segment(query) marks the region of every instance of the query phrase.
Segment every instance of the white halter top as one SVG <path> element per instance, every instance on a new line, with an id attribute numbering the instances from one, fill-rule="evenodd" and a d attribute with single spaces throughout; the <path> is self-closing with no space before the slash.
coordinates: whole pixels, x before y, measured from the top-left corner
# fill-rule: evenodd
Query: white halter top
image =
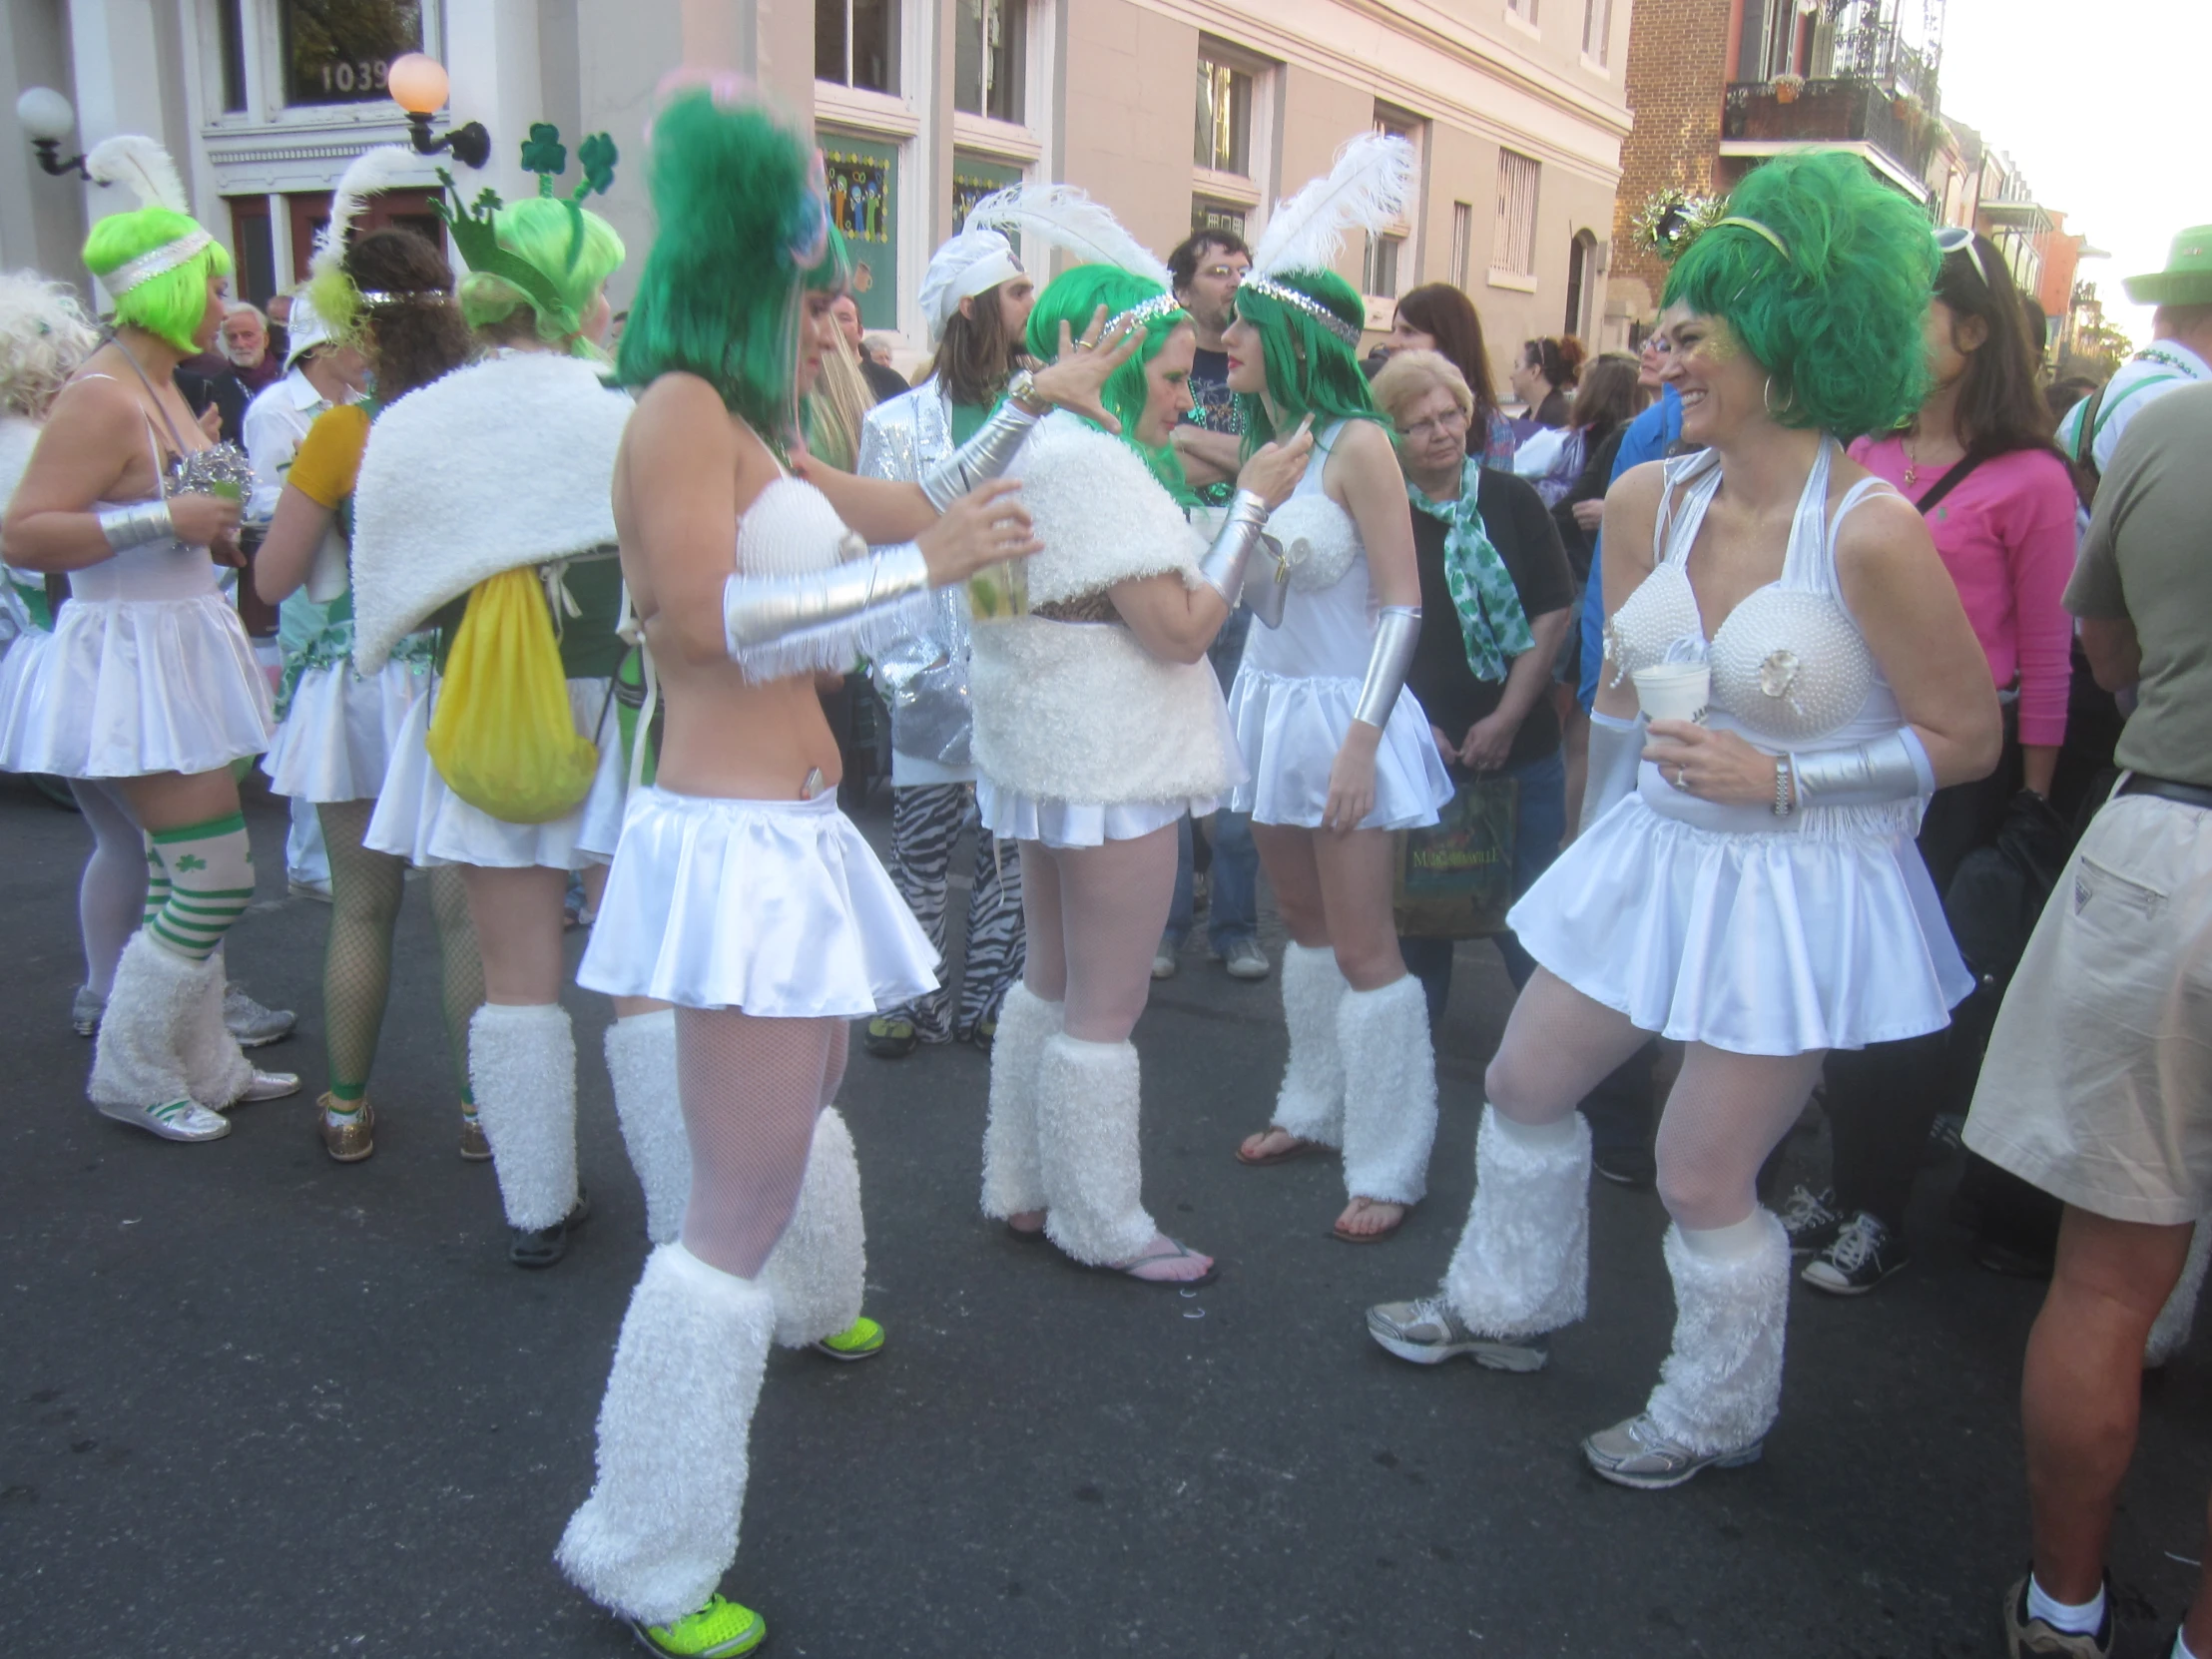
<path id="1" fill-rule="evenodd" d="M 865 554 L 867 546 L 843 523 L 826 496 L 813 484 L 784 474 L 763 488 L 741 517 L 736 538 L 736 569 L 747 576 L 762 577 L 800 575 L 828 569 Z"/>

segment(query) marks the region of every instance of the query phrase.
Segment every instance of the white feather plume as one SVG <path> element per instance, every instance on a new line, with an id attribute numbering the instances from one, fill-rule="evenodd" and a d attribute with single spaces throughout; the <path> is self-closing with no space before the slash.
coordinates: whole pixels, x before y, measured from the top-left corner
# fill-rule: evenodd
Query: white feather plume
<path id="1" fill-rule="evenodd" d="M 1030 184 L 1005 188 L 979 200 L 966 217 L 965 228 L 1017 232 L 1069 252 L 1080 263 L 1103 263 L 1146 277 L 1167 288 L 1173 285 L 1167 266 L 1118 222 L 1109 210 L 1075 186 Z"/>
<path id="2" fill-rule="evenodd" d="M 1403 218 L 1411 197 L 1416 160 L 1412 145 L 1401 137 L 1367 131 L 1348 141 L 1339 151 L 1329 174 L 1310 183 L 1290 200 L 1278 204 L 1253 253 L 1253 270 L 1264 275 L 1333 269 L 1347 230 L 1357 228 L 1374 233 Z"/>
<path id="3" fill-rule="evenodd" d="M 415 184 L 419 158 L 406 147 L 388 145 L 368 149 L 349 164 L 333 191 L 329 220 L 317 237 L 311 266 L 318 274 L 342 258 L 353 223 L 371 196 L 396 186 Z"/>
<path id="4" fill-rule="evenodd" d="M 92 178 L 102 184 L 123 184 L 137 196 L 141 207 L 157 207 L 188 215 L 191 211 L 186 189 L 174 161 L 163 146 L 145 135 L 121 134 L 95 145 L 86 158 L 86 168 Z"/>

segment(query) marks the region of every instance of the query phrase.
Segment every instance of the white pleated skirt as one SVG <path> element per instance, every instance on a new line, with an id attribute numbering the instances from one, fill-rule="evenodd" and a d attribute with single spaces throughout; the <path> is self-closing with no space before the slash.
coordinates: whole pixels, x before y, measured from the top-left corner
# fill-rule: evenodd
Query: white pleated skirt
<path id="1" fill-rule="evenodd" d="M 287 711 L 262 764 L 277 794 L 321 805 L 377 798 L 414 706 L 427 693 L 432 675 L 428 665 L 392 659 L 374 676 L 361 677 L 348 662 L 304 669 L 296 681 Z"/>
<path id="2" fill-rule="evenodd" d="M 1237 789 L 1230 805 L 1259 823 L 1313 829 L 1323 825 L 1332 768 L 1354 717 L 1362 687 L 1360 680 L 1330 676 L 1284 676 L 1256 669 L 1249 662 L 1239 669 L 1229 700 L 1229 718 L 1251 777 Z M 1379 744 L 1376 760 L 1376 803 L 1360 829 L 1401 830 L 1435 825 L 1453 790 L 1430 734 L 1427 720 L 1410 691 L 1401 691 Z"/>
<path id="3" fill-rule="evenodd" d="M 862 1017 L 909 1001 L 936 988 L 937 954 L 865 840 L 837 808 L 833 792 L 805 803 L 702 798 L 647 787 L 633 797 L 577 983 L 591 990 L 776 1018 Z"/>
<path id="4" fill-rule="evenodd" d="M 1187 814 L 1203 819 L 1225 804 L 1216 798 L 1113 804 L 1102 804 L 1043 800 L 994 785 L 987 779 L 978 779 L 976 786 L 979 820 L 996 837 L 1040 842 L 1047 846 L 1062 849 L 1098 846 L 1109 841 L 1135 839 L 1177 823 Z"/>

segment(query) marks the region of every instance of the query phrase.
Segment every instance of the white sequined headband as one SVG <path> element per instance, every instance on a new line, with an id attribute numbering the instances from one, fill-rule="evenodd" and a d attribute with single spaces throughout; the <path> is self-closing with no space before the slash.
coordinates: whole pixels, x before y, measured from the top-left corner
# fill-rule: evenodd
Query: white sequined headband
<path id="1" fill-rule="evenodd" d="M 1360 330 L 1342 319 L 1314 298 L 1256 272 L 1248 272 L 1241 282 L 1241 288 L 1253 290 L 1304 312 L 1350 347 L 1356 349 L 1360 338 Z"/>
<path id="2" fill-rule="evenodd" d="M 1183 309 L 1182 302 L 1171 292 L 1157 295 L 1138 304 L 1111 318 L 1104 331 L 1109 334 L 1124 327 L 1133 328 L 1142 327 L 1155 320 Z"/>
<path id="3" fill-rule="evenodd" d="M 120 299 L 124 294 L 151 279 L 183 266 L 214 244 L 214 238 L 204 230 L 196 227 L 192 232 L 124 263 L 108 273 L 97 276 L 97 279 L 112 298 Z"/>

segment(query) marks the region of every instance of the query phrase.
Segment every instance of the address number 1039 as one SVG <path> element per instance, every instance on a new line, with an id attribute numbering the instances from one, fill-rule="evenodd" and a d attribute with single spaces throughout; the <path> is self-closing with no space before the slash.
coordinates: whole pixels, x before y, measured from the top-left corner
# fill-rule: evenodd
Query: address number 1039
<path id="1" fill-rule="evenodd" d="M 319 82 L 322 91 L 342 96 L 382 92 L 386 88 L 389 59 L 325 62 L 319 66 Z"/>

